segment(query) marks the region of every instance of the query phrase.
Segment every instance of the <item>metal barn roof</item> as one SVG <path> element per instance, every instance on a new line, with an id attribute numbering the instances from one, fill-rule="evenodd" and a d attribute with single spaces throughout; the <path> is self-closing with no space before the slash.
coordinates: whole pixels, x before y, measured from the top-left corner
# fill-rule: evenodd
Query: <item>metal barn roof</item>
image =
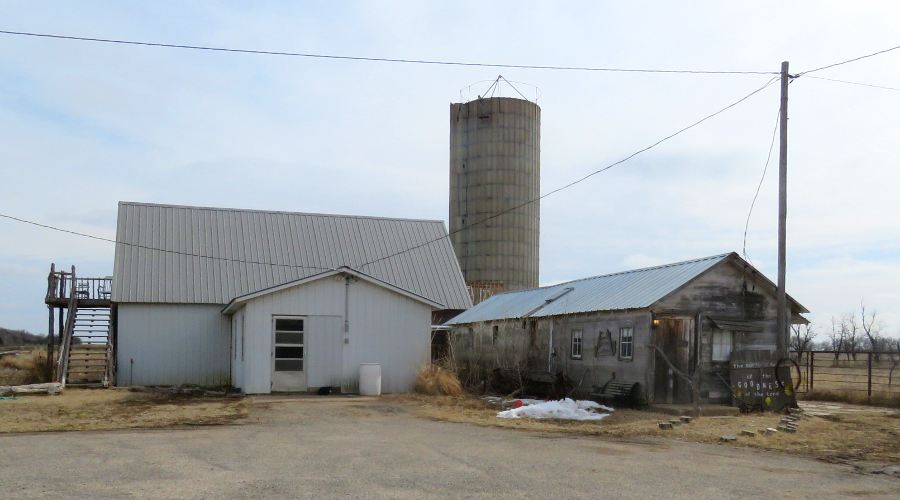
<path id="1" fill-rule="evenodd" d="M 722 254 L 714 256 L 671 264 L 587 278 L 541 288 L 497 294 L 454 318 L 446 324 L 461 324 L 495 320 L 529 317 L 541 317 L 597 311 L 646 308 L 722 261 L 732 254 Z"/>
<path id="2" fill-rule="evenodd" d="M 233 298 L 345 266 L 356 269 L 378 279 L 436 302 L 449 309 L 466 309 L 471 304 L 459 266 L 442 221 L 229 209 L 119 202 L 117 242 L 112 297 L 114 302 L 227 304 Z M 423 246 L 364 266 L 368 262 L 419 245 Z"/>

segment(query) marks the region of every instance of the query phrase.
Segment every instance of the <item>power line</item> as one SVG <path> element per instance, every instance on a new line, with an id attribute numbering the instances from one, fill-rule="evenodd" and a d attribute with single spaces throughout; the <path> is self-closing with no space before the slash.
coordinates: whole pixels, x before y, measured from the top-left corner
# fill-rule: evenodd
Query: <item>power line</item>
<path id="1" fill-rule="evenodd" d="M 300 268 L 320 270 L 324 271 L 329 270 L 335 270 L 331 267 L 308 266 L 293 264 L 287 264 L 219 257 L 148 246 L 134 243 L 120 241 L 113 239 L 49 225 L 13 216 L 6 214 L 0 213 L 0 217 L 43 228 L 96 240 L 142 249 L 174 254 L 178 255 L 247 264 L 265 265 L 277 267 Z"/>
<path id="2" fill-rule="evenodd" d="M 769 166 L 774 145 L 777 134 L 781 111 L 780 106 L 778 112 L 776 115 L 775 125 L 772 134 L 770 145 L 761 178 L 757 187 L 749 209 L 745 225 L 743 237 L 743 243 L 742 252 L 745 260 L 749 261 L 749 257 L 747 251 L 747 237 L 749 225 L 755 204 L 766 176 L 768 167 Z"/>
<path id="3" fill-rule="evenodd" d="M 808 78 L 833 82 L 874 88 L 879 89 L 896 91 L 900 91 L 900 88 L 879 85 L 866 83 L 849 81 L 845 80 L 835 79 L 822 77 L 809 75 L 804 75 L 805 78 Z"/>
<path id="4" fill-rule="evenodd" d="M 460 61 L 372 57 L 314 53 L 265 50 L 152 42 L 118 39 L 112 39 L 41 33 L 0 30 L 0 34 L 65 40 L 114 44 L 221 52 L 323 59 L 411 64 L 520 69 L 599 72 L 650 73 L 718 75 L 769 75 L 778 73 L 771 71 L 744 71 L 631 68 L 576 66 L 515 64 L 472 62 Z"/>
<path id="5" fill-rule="evenodd" d="M 900 44 L 896 46 L 881 50 L 868 54 L 856 57 L 840 62 L 830 64 L 810 70 L 804 71 L 797 74 L 796 76 L 799 76 L 835 67 L 861 60 L 892 51 L 900 48 Z"/>
<path id="6" fill-rule="evenodd" d="M 631 159 L 686 131 L 691 129 L 741 103 L 763 90 L 779 79 L 772 77 L 766 84 L 726 106 L 682 128 L 675 132 L 660 139 L 652 144 L 634 152 L 627 156 L 615 162 L 605 166 L 571 182 L 550 191 L 538 197 L 496 213 L 453 231 L 448 234 L 392 254 L 361 264 L 361 269 L 369 265 L 422 247 L 450 237 L 452 235 L 497 218 L 505 214 L 519 209 L 539 201 L 561 191 L 569 188 Z"/>
<path id="7" fill-rule="evenodd" d="M 766 84 L 726 106 L 659 140 L 619 160 L 532 200 L 505 210 L 460 228 L 448 234 L 382 257 L 366 262 L 357 266 L 361 268 L 403 254 L 442 240 L 454 234 L 484 223 L 545 198 L 584 181 L 600 173 L 608 170 L 633 158 L 686 131 L 691 129 L 741 103 L 770 86 L 778 78 L 771 78 Z M 322 270 L 334 270 L 329 267 L 320 267 L 247 260 L 212 256 L 149 246 L 117 240 L 54 226 L 0 213 L 0 217 L 26 224 L 51 230 L 96 240 L 148 250 L 175 254 L 185 256 L 248 264 L 267 265 L 283 267 L 304 268 Z"/>

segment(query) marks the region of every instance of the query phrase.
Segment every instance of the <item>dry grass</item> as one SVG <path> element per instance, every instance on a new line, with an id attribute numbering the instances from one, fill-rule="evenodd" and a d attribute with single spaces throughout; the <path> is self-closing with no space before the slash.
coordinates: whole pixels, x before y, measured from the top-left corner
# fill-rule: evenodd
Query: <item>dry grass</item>
<path id="1" fill-rule="evenodd" d="M 421 367 L 417 374 L 415 385 L 415 391 L 421 394 L 439 396 L 461 396 L 463 392 L 462 384 L 455 373 L 438 365 L 432 364 Z"/>
<path id="2" fill-rule="evenodd" d="M 429 419 L 485 426 L 508 428 L 534 432 L 552 432 L 621 438 L 657 437 L 693 442 L 718 443 L 722 435 L 737 435 L 738 439 L 728 445 L 758 448 L 824 458 L 854 459 L 894 463 L 900 463 L 900 412 L 871 408 L 845 413 L 832 413 L 825 416 L 803 416 L 796 434 L 781 433 L 751 437 L 739 436 L 744 429 L 757 431 L 778 425 L 781 415 L 771 413 L 715 417 L 699 417 L 689 424 L 677 426 L 671 430 L 660 430 L 657 422 L 675 417 L 647 411 L 622 409 L 614 411 L 611 416 L 601 421 L 567 421 L 496 418 L 497 409 L 473 397 L 431 397 L 415 395 L 395 398 L 411 407 L 413 413 Z"/>
<path id="3" fill-rule="evenodd" d="M 15 355 L 10 355 L 0 356 L 0 385 L 19 385 L 48 382 L 49 366 L 47 360 L 46 351 L 40 348 L 36 348 L 27 353 L 22 353 Z"/>
<path id="4" fill-rule="evenodd" d="M 153 428 L 192 425 L 219 425 L 233 422 L 246 416 L 247 412 L 243 400 L 230 398 L 215 398 L 153 393 L 134 393 L 122 390 L 82 389 L 69 388 L 57 396 L 22 396 L 12 400 L 0 400 L 0 433 L 84 430 L 103 430 L 137 428 Z"/>
<path id="5" fill-rule="evenodd" d="M 814 391 L 797 395 L 803 400 L 818 401 L 828 401 L 877 406 L 893 408 L 900 408 L 900 392 L 889 393 L 881 392 L 873 392 L 872 398 L 868 398 L 866 392 L 837 389 L 815 389 Z"/>

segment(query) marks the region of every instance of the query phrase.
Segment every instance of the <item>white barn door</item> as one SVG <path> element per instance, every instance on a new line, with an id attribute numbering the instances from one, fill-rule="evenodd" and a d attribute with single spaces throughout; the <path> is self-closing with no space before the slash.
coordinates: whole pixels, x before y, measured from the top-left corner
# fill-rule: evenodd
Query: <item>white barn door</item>
<path id="1" fill-rule="evenodd" d="M 306 364 L 307 388 L 341 387 L 343 345 L 344 345 L 343 322 L 342 318 L 333 316 L 308 316 L 306 320 L 306 349 L 307 355 Z"/>

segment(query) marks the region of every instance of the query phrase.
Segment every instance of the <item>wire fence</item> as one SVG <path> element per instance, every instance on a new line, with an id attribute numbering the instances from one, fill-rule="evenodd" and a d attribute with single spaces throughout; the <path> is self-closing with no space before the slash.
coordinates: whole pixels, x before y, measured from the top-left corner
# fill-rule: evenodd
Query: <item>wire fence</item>
<path id="1" fill-rule="evenodd" d="M 849 391 L 871 399 L 874 396 L 889 396 L 900 395 L 900 353 L 893 353 L 866 351 L 859 351 L 855 353 L 824 351 L 791 352 L 792 360 L 796 362 L 800 376 L 798 392 L 831 391 Z"/>

